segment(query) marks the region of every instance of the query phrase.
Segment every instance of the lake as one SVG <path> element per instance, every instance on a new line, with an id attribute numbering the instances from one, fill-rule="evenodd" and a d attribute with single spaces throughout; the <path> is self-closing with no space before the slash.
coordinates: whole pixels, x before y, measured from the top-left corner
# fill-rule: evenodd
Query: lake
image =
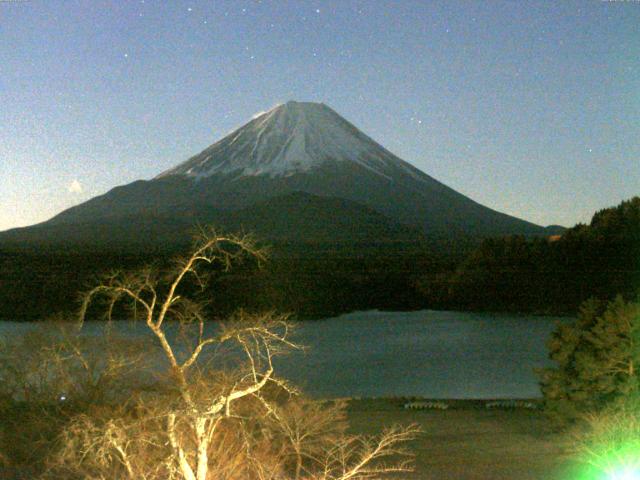
<path id="1" fill-rule="evenodd" d="M 372 397 L 417 396 L 432 398 L 482 399 L 497 398 L 531 398 L 541 396 L 534 368 L 550 365 L 547 359 L 546 343 L 558 320 L 569 320 L 564 317 L 514 316 L 516 315 L 425 310 L 412 312 L 382 312 L 376 311 L 356 312 L 323 320 L 302 322 L 296 336 L 297 341 L 309 347 L 305 352 L 297 352 L 278 360 L 276 364 L 277 372 L 303 388 L 305 392 L 315 397 Z M 10 335 L 33 325 L 12 322 L 0 322 L 0 336 Z M 88 324 L 88 330 L 96 329 L 95 325 Z"/>

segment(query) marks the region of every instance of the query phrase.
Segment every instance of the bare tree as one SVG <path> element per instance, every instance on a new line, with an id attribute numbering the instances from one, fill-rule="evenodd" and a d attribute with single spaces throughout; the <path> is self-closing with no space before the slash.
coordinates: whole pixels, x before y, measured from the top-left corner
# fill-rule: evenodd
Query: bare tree
<path id="1" fill-rule="evenodd" d="M 213 329 L 205 327 L 206 315 L 202 303 L 189 300 L 182 290 L 188 278 L 203 288 L 208 278 L 200 267 L 210 264 L 226 270 L 243 255 L 263 262 L 265 254 L 250 237 L 218 235 L 210 230 L 199 237 L 190 255 L 177 261 L 173 269 L 163 276 L 149 268 L 133 273 L 113 273 L 84 295 L 79 317 L 82 324 L 96 300 L 101 297 L 108 321 L 120 302 L 125 300 L 150 331 L 158 344 L 169 373 L 166 380 L 151 393 L 140 392 L 127 404 L 116 409 L 79 415 L 60 438 L 58 452 L 51 462 L 51 474 L 80 478 L 179 479 L 183 480 L 315 478 L 329 480 L 377 478 L 389 473 L 409 471 L 409 464 L 395 457 L 407 454 L 396 446 L 418 434 L 415 426 L 386 430 L 377 441 L 345 435 L 342 423 L 344 416 L 339 406 L 328 409 L 316 403 L 301 400 L 296 389 L 274 374 L 274 358 L 300 346 L 291 339 L 293 325 L 286 316 L 270 313 L 250 315 L 242 311 Z M 385 465 L 378 460 L 391 457 L 395 463 Z"/>
<path id="2" fill-rule="evenodd" d="M 302 399 L 295 402 L 287 402 L 274 412 L 274 431 L 279 432 L 289 447 L 285 450 L 295 465 L 292 469 L 294 473 L 293 478 L 297 480 L 324 466 L 326 452 L 331 450 L 343 437 L 347 427 L 345 411 L 346 404 L 342 401 L 334 402 L 321 402 Z"/>
<path id="3" fill-rule="evenodd" d="M 134 382 L 143 370 L 145 344 L 138 339 L 124 337 L 113 331 L 102 330 L 93 335 L 79 332 L 76 323 L 56 318 L 27 328 L 23 334 L 0 340 L 0 463 L 23 472 L 34 472 L 43 467 L 44 460 L 50 452 L 53 441 L 68 425 L 77 414 L 96 404 L 106 405 L 118 402 L 140 386 Z"/>

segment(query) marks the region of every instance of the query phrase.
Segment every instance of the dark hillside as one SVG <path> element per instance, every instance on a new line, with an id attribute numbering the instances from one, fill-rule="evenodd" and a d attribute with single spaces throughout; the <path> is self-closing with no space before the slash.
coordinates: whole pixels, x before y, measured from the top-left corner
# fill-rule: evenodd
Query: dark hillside
<path id="1" fill-rule="evenodd" d="M 465 259 L 454 275 L 437 282 L 424 281 L 423 290 L 433 303 L 437 301 L 467 309 L 557 312 L 575 312 L 580 303 L 591 296 L 609 299 L 620 293 L 627 297 L 633 297 L 640 289 L 640 197 L 635 197 L 615 207 L 604 209 L 595 213 L 589 225 L 578 224 L 560 236 L 546 239 L 526 239 L 520 235 L 486 240 Z"/>

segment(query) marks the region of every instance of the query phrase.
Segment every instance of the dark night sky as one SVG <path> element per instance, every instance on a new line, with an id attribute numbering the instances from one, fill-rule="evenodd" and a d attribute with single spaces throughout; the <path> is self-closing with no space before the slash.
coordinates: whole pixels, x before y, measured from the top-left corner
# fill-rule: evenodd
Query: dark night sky
<path id="1" fill-rule="evenodd" d="M 68 207 L 121 184 L 153 176 L 208 146 L 257 112 L 289 99 L 324 102 L 397 155 L 453 188 L 490 207 L 541 224 L 587 222 L 593 212 L 640 193 L 640 1 L 408 1 L 193 1 L 1 0 L 0 5 L 0 230 L 40 222 Z"/>

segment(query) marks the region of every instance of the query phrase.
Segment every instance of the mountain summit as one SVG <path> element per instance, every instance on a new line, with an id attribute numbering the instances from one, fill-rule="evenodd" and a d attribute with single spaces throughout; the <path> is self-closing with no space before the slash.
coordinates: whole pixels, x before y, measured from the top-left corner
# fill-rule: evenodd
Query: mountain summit
<path id="1" fill-rule="evenodd" d="M 236 176 L 252 175 L 285 176 L 306 172 L 329 161 L 352 162 L 385 177 L 384 168 L 393 164 L 410 171 L 410 166 L 387 151 L 326 105 L 319 103 L 289 101 L 254 117 L 251 121 L 180 165 L 161 174 L 157 178 L 173 175 L 183 175 L 195 178 L 207 177 L 218 174 L 232 174 Z"/>
<path id="2" fill-rule="evenodd" d="M 63 212 L 41 225 L 2 233 L 0 239 L 75 237 L 105 237 L 115 241 L 146 236 L 145 240 L 163 239 L 168 242 L 183 237 L 188 225 L 210 223 L 251 231 L 263 229 L 275 238 L 290 237 L 292 241 L 309 237 L 308 233 L 324 231 L 324 238 L 363 238 L 352 231 L 336 232 L 337 225 L 368 225 L 362 230 L 377 240 L 375 232 L 415 232 L 420 231 L 427 236 L 445 238 L 464 236 L 478 237 L 509 234 L 544 235 L 548 233 L 544 228 L 483 206 L 443 184 L 394 155 L 324 104 L 291 101 L 256 116 L 247 123 L 186 161 L 148 181 L 138 181 L 119 187 Z M 323 225 L 310 225 L 306 232 L 294 232 L 292 226 L 321 220 Z M 308 215 L 304 205 L 313 205 L 314 215 Z M 140 225 L 148 225 L 146 235 Z"/>

